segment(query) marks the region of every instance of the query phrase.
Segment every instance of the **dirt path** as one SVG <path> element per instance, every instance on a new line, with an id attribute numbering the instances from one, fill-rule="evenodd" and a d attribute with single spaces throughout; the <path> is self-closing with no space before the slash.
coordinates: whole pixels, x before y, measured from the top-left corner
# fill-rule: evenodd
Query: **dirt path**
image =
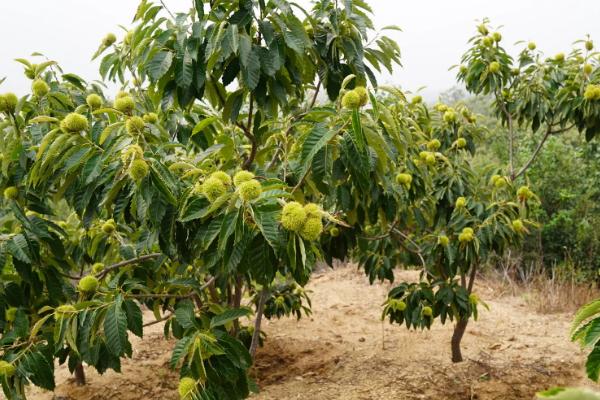
<path id="1" fill-rule="evenodd" d="M 522 300 L 516 297 L 495 298 L 492 290 L 482 284 L 477 290 L 492 308 L 489 312 L 483 311 L 478 322 L 469 325 L 463 344 L 463 355 L 468 360 L 455 366 L 450 362 L 449 345 L 451 326 L 434 325 L 430 331 L 415 332 L 380 322 L 381 306 L 389 287 L 385 285 L 370 286 L 364 276 L 353 268 L 347 267 L 316 274 L 309 285 L 313 302 L 313 316 L 299 321 L 288 319 L 267 322 L 265 328 L 268 336 L 265 347 L 259 351 L 254 375 L 263 390 L 252 398 L 256 400 L 332 399 L 391 399 L 531 399 L 536 391 L 556 385 L 588 385 L 583 373 L 584 354 L 567 339 L 570 314 L 539 315 L 529 311 Z M 123 362 L 123 375 L 110 372 L 101 377 L 88 368 L 89 385 L 81 389 L 74 385 L 64 367 L 57 371 L 58 387 L 53 399 L 68 400 L 165 400 L 176 399 L 177 375 L 167 368 L 172 342 L 163 339 L 161 325 L 155 325 L 147 332 L 143 341 L 134 341 L 134 358 Z M 31 399 L 52 400 L 53 394 L 33 391 Z M 397 278 L 414 279 L 413 273 L 403 272 Z"/>

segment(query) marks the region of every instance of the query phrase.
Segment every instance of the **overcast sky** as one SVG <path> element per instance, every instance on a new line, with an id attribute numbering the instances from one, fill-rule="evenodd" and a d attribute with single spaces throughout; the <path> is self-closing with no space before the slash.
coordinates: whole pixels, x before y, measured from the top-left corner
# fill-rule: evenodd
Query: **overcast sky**
<path id="1" fill-rule="evenodd" d="M 424 86 L 423 94 L 430 100 L 454 85 L 454 72 L 447 69 L 452 65 L 458 63 L 468 40 L 475 31 L 476 21 L 488 16 L 494 26 L 503 25 L 502 32 L 505 43 L 511 45 L 518 40 L 534 40 L 545 53 L 552 55 L 560 51 L 568 52 L 573 42 L 588 33 L 600 43 L 600 0 L 505 0 L 485 1 L 481 0 L 431 1 L 370 0 L 376 25 L 380 27 L 392 24 L 400 26 L 404 32 L 388 32 L 401 46 L 403 68 L 398 68 L 393 75 L 380 77 L 382 82 L 400 84 L 405 90 L 415 90 Z M 88 79 L 97 79 L 97 63 L 90 62 L 91 56 L 98 46 L 102 37 L 108 32 L 123 33 L 117 25 L 128 25 L 138 4 L 137 0 L 0 0 L 0 78 L 7 75 L 7 80 L 0 87 L 0 93 L 9 90 L 22 94 L 27 90 L 30 83 L 23 75 L 21 66 L 13 60 L 18 57 L 27 57 L 34 51 L 40 52 L 61 64 L 66 72 L 76 73 Z M 190 7 L 192 0 L 164 0 L 173 11 L 183 11 Z M 299 1 L 306 4 L 309 0 Z"/>

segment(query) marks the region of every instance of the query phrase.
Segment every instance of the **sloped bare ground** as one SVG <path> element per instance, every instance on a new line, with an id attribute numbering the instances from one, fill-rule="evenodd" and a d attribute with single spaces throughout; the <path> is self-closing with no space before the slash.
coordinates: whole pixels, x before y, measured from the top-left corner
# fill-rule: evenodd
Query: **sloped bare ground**
<path id="1" fill-rule="evenodd" d="M 449 344 L 452 327 L 435 324 L 431 331 L 415 332 L 380 322 L 381 305 L 388 290 L 388 285 L 370 285 L 364 276 L 351 267 L 325 271 L 315 275 L 309 285 L 313 302 L 313 316 L 299 321 L 288 319 L 266 322 L 265 327 L 268 337 L 264 348 L 259 351 L 253 374 L 261 386 L 262 392 L 252 397 L 256 400 L 329 399 L 451 399 L 531 399 L 536 391 L 556 385 L 589 385 L 583 374 L 584 353 L 567 339 L 570 314 L 541 315 L 530 311 L 520 297 L 495 297 L 493 290 L 483 283 L 478 286 L 478 294 L 487 301 L 492 310 L 482 312 L 478 321 L 469 325 L 463 343 L 463 354 L 467 360 L 459 364 L 451 364 Z M 123 362 L 123 374 L 110 373 L 100 376 L 87 368 L 89 384 L 83 388 L 75 386 L 66 370 L 61 366 L 57 372 L 58 387 L 55 393 L 31 392 L 31 399 L 92 400 L 176 399 L 177 374 L 167 368 L 172 342 L 162 338 L 162 325 L 154 325 L 143 340 L 134 340 L 134 358 Z M 415 279 L 415 273 L 401 272 L 397 279 Z"/>

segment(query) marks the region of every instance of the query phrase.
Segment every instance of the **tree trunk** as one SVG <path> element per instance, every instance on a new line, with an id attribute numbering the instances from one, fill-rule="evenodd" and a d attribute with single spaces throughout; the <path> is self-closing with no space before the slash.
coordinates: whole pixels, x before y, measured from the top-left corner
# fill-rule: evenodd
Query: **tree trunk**
<path id="1" fill-rule="evenodd" d="M 249 351 L 252 359 L 254 359 L 257 349 L 259 343 L 260 335 L 261 329 L 260 331 L 261 326 L 264 308 L 268 295 L 268 291 L 267 287 L 264 287 L 261 292 L 257 309 L 257 312 L 254 326 L 254 330 L 250 347 Z"/>
<path id="2" fill-rule="evenodd" d="M 455 363 L 463 361 L 461 350 L 461 341 L 465 332 L 468 323 L 468 319 L 460 319 L 456 323 L 451 341 L 452 357 L 452 361 Z"/>
<path id="3" fill-rule="evenodd" d="M 74 372 L 76 384 L 79 386 L 83 386 L 86 384 L 86 380 L 85 373 L 82 363 L 78 363 L 75 368 Z"/>
<path id="4" fill-rule="evenodd" d="M 457 319 L 453 334 L 451 341 L 452 359 L 453 363 L 462 362 L 463 360 L 461 349 L 461 342 L 467 327 L 468 322 L 468 318 L 463 319 Z M 467 280 L 466 273 L 461 273 L 461 286 L 467 290 L 468 294 L 471 294 L 472 292 L 477 273 L 477 264 L 473 264 L 471 268 L 468 281 Z"/>
<path id="5" fill-rule="evenodd" d="M 216 303 L 220 303 L 221 299 L 217 290 L 216 285 L 216 280 L 213 280 L 208 287 L 211 300 Z"/>
<path id="6" fill-rule="evenodd" d="M 242 275 L 238 275 L 236 279 L 235 289 L 233 299 L 233 308 L 237 309 L 240 308 L 243 292 L 243 282 Z M 233 325 L 233 335 L 236 336 L 240 328 L 239 319 L 235 319 Z"/>

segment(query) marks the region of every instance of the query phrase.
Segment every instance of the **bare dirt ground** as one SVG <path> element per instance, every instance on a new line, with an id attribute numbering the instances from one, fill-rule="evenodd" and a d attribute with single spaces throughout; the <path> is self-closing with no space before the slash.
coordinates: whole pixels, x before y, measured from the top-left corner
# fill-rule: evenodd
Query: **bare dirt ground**
<path id="1" fill-rule="evenodd" d="M 559 385 L 589 385 L 583 373 L 584 353 L 567 339 L 571 314 L 540 315 L 529 310 L 522 298 L 511 296 L 496 297 L 494 290 L 483 282 L 478 285 L 477 292 L 491 307 L 490 311 L 482 311 L 478 321 L 469 325 L 463 343 L 465 362 L 455 365 L 450 362 L 449 341 L 453 327 L 436 323 L 430 331 L 418 332 L 380 322 L 382 306 L 389 285 L 369 285 L 366 277 L 351 266 L 316 273 L 308 287 L 312 292 L 313 316 L 299 320 L 287 319 L 267 322 L 264 327 L 268 336 L 264 348 L 259 351 L 253 375 L 261 387 L 261 392 L 253 396 L 253 400 L 332 399 L 358 400 L 377 399 L 461 399 L 531 399 L 538 390 Z M 87 367 L 88 386 L 77 388 L 64 367 L 57 369 L 57 390 L 53 393 L 32 390 L 29 398 L 37 400 L 176 400 L 177 374 L 167 368 L 173 341 L 163 339 L 161 324 L 149 327 L 143 340 L 134 339 L 134 359 L 123 361 L 123 374 L 110 372 L 100 376 Z M 397 279 L 415 279 L 415 273 L 401 271 Z"/>

